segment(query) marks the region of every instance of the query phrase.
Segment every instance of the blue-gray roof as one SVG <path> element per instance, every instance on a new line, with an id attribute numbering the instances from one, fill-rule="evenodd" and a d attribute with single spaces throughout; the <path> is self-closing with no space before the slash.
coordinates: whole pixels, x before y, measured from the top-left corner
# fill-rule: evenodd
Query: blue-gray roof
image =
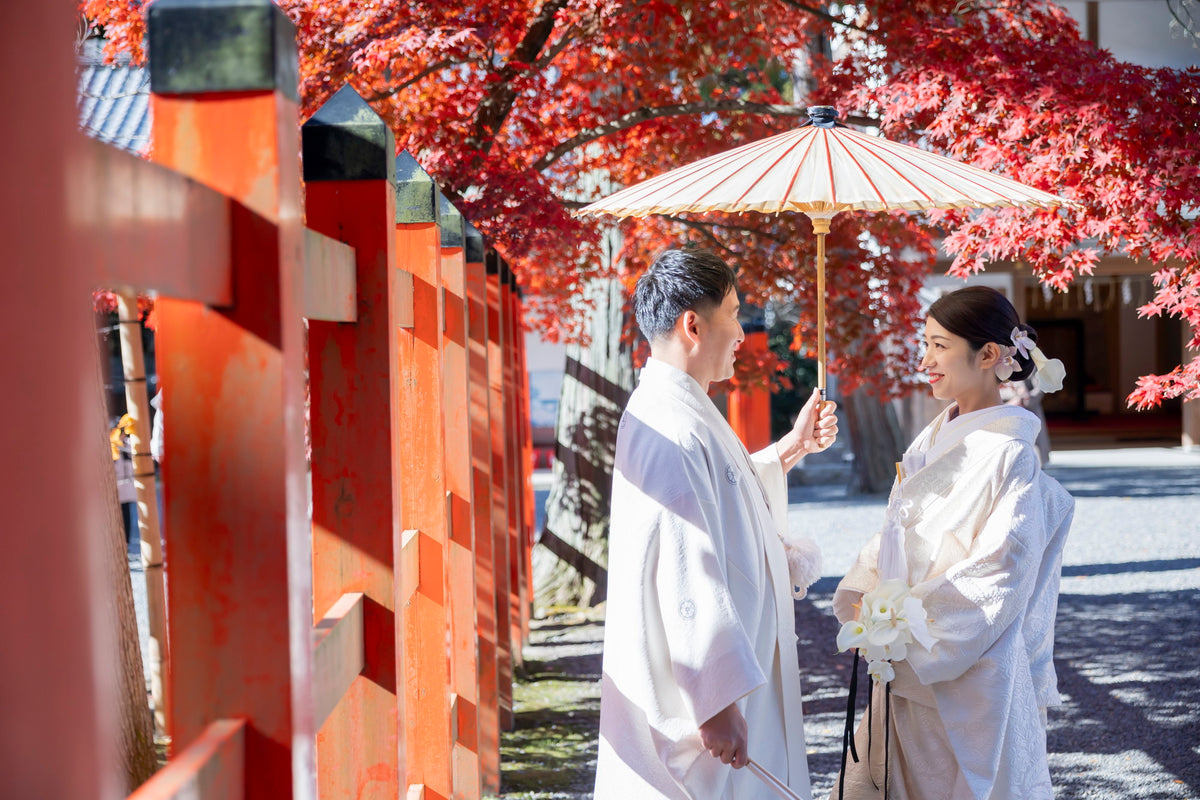
<path id="1" fill-rule="evenodd" d="M 80 67 L 78 89 L 78 110 L 80 128 L 93 138 L 139 155 L 147 155 L 150 143 L 149 73 L 146 69 L 130 65 L 126 56 L 111 64 L 104 64 L 101 40 L 89 39 L 83 43 L 80 55 Z"/>

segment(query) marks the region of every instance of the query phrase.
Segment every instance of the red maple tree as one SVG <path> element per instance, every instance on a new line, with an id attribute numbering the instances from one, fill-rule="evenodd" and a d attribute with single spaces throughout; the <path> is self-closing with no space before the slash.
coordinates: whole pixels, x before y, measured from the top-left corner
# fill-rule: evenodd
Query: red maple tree
<path id="1" fill-rule="evenodd" d="M 848 389 L 863 381 L 892 394 L 912 383 L 918 310 L 916 291 L 933 265 L 938 239 L 955 257 L 952 273 L 966 275 L 997 259 L 1027 263 L 1044 283 L 1059 289 L 1091 271 L 1103 253 L 1123 253 L 1153 269 L 1158 294 L 1140 313 L 1177 315 L 1193 325 L 1192 350 L 1200 349 L 1200 245 L 1192 205 L 1200 194 L 1200 170 L 1192 154 L 1197 144 L 1200 72 L 1142 68 L 1117 61 L 1088 43 L 1062 8 L 1047 0 L 874 0 L 837 7 L 798 0 L 458 0 L 365 3 L 360 0 L 280 0 L 298 28 L 304 115 L 349 81 L 396 130 L 398 145 L 414 154 L 464 213 L 511 262 L 528 294 L 530 323 L 551 334 L 573 332 L 583 286 L 595 276 L 639 274 L 660 248 L 685 242 L 710 246 L 738 266 L 751 301 L 785 295 L 800 309 L 794 342 L 810 352 L 816 339 L 811 228 L 803 215 L 720 215 L 682 219 L 653 218 L 620 223 L 621 245 L 611 253 L 600 233 L 610 223 L 572 218 L 570 211 L 616 187 L 796 125 L 808 104 L 835 104 L 844 119 L 877 126 L 891 138 L 925 146 L 1080 202 L 1079 211 L 1009 210 L 928 214 L 838 214 L 827 253 L 831 366 Z M 137 0 L 83 0 L 81 8 L 109 37 L 109 48 L 142 57 L 143 4 Z M 1200 359 L 1194 356 L 1171 374 L 1142 377 L 1129 401 L 1146 408 L 1171 397 L 1200 398 Z"/>

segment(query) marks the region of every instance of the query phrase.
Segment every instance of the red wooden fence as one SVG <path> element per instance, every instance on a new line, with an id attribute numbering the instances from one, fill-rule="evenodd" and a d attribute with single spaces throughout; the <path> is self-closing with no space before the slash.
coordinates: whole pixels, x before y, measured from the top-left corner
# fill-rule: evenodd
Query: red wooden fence
<path id="1" fill-rule="evenodd" d="M 272 4 L 158 0 L 149 10 L 154 164 L 84 140 L 74 130 L 69 0 L 16 5 L 2 60 L 33 46 L 45 79 L 13 87 L 11 114 L 39 121 L 36 138 L 11 125 L 0 136 L 14 164 L 0 195 L 0 217 L 10 258 L 0 299 L 19 386 L 5 382 L 0 408 L 16 425 L 21 470 L 0 485 L 9 557 L 0 567 L 0 614 L 11 642 L 0 663 L 0 796 L 107 799 L 117 788 L 110 668 L 115 646 L 91 613 L 107 594 L 97 570 L 98 498 L 90 449 L 101 414 L 87 405 L 86 379 L 95 372 L 84 326 L 92 286 L 124 286 L 158 295 L 158 366 L 166 421 L 164 475 L 173 753 L 168 766 L 132 795 L 139 800 L 174 798 L 476 798 L 499 789 L 499 730 L 511 720 L 513 662 L 528 631 L 532 518 L 531 458 L 520 302 L 511 274 L 408 154 L 396 154 L 391 131 L 350 88 L 343 88 L 302 129 L 297 124 L 296 50 L 291 22 Z M 19 340 L 9 325 L 30 326 Z"/>

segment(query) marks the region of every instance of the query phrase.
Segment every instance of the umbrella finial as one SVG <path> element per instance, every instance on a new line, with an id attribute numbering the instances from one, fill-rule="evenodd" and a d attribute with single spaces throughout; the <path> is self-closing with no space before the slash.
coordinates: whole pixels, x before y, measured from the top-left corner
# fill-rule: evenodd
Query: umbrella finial
<path id="1" fill-rule="evenodd" d="M 837 124 L 837 109 L 833 106 L 810 106 L 806 108 L 811 122 L 815 126 L 825 128 L 834 128 Z"/>

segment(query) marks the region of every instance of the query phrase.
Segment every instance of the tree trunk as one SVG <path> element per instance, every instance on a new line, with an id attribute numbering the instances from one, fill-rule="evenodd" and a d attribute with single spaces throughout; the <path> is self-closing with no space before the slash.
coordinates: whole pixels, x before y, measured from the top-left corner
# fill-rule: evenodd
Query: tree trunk
<path id="1" fill-rule="evenodd" d="M 890 402 L 868 392 L 864 386 L 841 398 L 854 459 L 848 492 L 853 493 L 883 493 L 889 491 L 896 475 L 895 464 L 900 458 L 905 446 L 895 412 Z"/>
<path id="2" fill-rule="evenodd" d="M 156 725 L 160 731 L 170 731 L 170 720 L 165 689 L 167 671 L 166 600 L 163 568 L 164 564 L 158 512 L 156 467 L 150 453 L 151 416 L 146 381 L 141 323 L 136 293 L 123 289 L 117 292 L 120 342 L 128 413 L 135 422 L 130 436 L 137 501 L 141 560 L 146 590 L 149 638 L 148 642 L 151 689 Z"/>
<path id="3" fill-rule="evenodd" d="M 105 608 L 113 632 L 111 640 L 115 645 L 117 687 L 120 693 L 118 708 L 120 731 L 117 751 L 120 756 L 129 792 L 141 785 L 154 773 L 157 767 L 154 739 L 154 726 L 147 695 L 127 552 L 126 539 L 118 498 L 115 473 L 109 440 L 105 431 L 99 429 L 96 441 L 97 468 L 103 482 L 103 496 L 107 498 L 106 511 L 98 522 L 96 534 L 104 538 L 104 573 L 108 594 Z M 102 389 L 103 381 L 97 368 L 97 397 L 103 409 L 105 405 Z"/>
<path id="4" fill-rule="evenodd" d="M 536 604 L 539 609 L 555 606 L 592 606 L 604 601 L 606 588 L 608 517 L 617 426 L 633 385 L 632 350 L 622 339 L 625 316 L 625 296 L 618 280 L 608 280 L 597 286 L 597 303 L 590 317 L 591 342 L 585 347 L 568 346 L 563 385 L 556 419 L 556 443 L 552 487 L 547 501 L 545 527 L 539 533 L 533 566 Z"/>

